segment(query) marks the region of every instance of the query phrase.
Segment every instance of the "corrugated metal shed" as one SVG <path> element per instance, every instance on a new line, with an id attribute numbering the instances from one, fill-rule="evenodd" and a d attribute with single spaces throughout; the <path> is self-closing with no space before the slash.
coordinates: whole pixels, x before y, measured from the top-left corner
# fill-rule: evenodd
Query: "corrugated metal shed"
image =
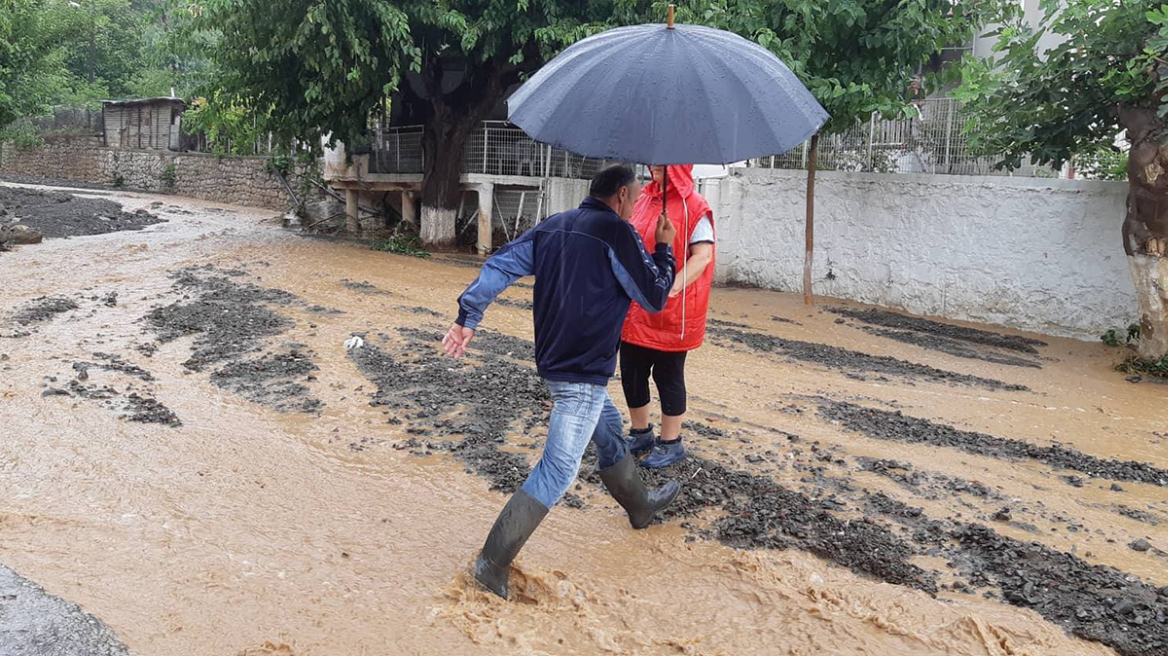
<path id="1" fill-rule="evenodd" d="M 146 99 L 111 101 L 103 101 L 103 116 L 105 144 L 112 147 L 129 149 L 178 150 L 181 115 L 185 108 L 185 102 L 179 98 L 150 98 Z"/>

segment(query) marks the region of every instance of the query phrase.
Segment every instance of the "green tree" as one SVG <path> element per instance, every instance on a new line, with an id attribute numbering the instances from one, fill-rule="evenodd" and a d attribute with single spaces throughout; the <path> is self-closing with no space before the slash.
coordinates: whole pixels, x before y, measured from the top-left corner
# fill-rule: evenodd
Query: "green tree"
<path id="1" fill-rule="evenodd" d="M 988 2 L 948 0 L 835 0 L 828 2 L 813 0 L 717 0 L 683 4 L 678 11 L 679 21 L 702 23 L 733 31 L 754 40 L 778 55 L 810 90 L 832 118 L 810 142 L 808 166 L 804 298 L 811 304 L 812 283 L 814 184 L 819 135 L 839 133 L 871 120 L 873 113 L 888 118 L 915 115 L 911 100 L 938 87 L 945 79 L 944 71 L 922 76 L 922 71 L 937 58 L 942 48 L 968 43 L 990 14 Z"/>
<path id="2" fill-rule="evenodd" d="M 0 128 L 7 126 L 19 117 L 42 113 L 50 100 L 54 90 L 54 81 L 60 79 L 65 69 L 56 46 L 62 35 L 61 26 L 53 21 L 45 0 L 0 0 Z"/>
<path id="3" fill-rule="evenodd" d="M 960 95 L 972 112 L 967 131 L 971 145 L 987 153 L 1001 155 L 1000 168 L 1018 168 L 1026 158 L 1036 164 L 1059 166 L 1073 157 L 1115 148 L 1116 137 L 1124 130 L 1130 146 L 1126 167 L 1129 190 L 1121 234 L 1140 305 L 1140 356 L 1155 359 L 1168 353 L 1168 192 L 1168 134 L 1165 130 L 1168 100 L 1168 6 L 1145 1 L 1043 0 L 1044 17 L 1038 26 L 1027 25 L 1017 6 L 1004 5 L 996 21 L 1002 23 L 991 59 L 966 61 Z M 1063 41 L 1045 52 L 1040 50 L 1040 38 L 1057 34 Z"/>
<path id="4" fill-rule="evenodd" d="M 269 114 L 250 105 L 244 104 L 235 98 L 225 98 L 217 94 L 209 98 L 196 98 L 183 116 L 185 129 L 190 132 L 203 132 L 214 153 L 222 155 L 254 155 L 253 148 L 265 133 L 263 126 L 269 122 Z"/>
<path id="5" fill-rule="evenodd" d="M 454 215 L 458 204 L 462 151 L 471 131 L 503 98 L 506 92 L 566 45 L 598 29 L 634 17 L 632 3 L 613 0 L 558 1 L 548 0 L 489 0 L 456 2 L 361 0 L 334 3 L 326 0 L 197 0 L 201 29 L 217 34 L 213 55 L 220 72 L 215 87 L 252 105 L 272 108 L 268 128 L 277 134 L 319 146 L 320 134 L 352 145 L 366 138 L 368 116 L 398 90 L 410 119 L 424 124 L 425 183 L 422 193 L 422 231 L 428 245 L 450 245 L 454 239 Z M 403 81 L 407 71 L 419 74 L 420 88 Z"/>

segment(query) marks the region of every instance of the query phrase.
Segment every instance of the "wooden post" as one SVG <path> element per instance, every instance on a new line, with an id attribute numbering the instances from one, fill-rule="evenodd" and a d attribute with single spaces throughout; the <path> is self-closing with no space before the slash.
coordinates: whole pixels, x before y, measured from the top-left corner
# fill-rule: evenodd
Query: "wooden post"
<path id="1" fill-rule="evenodd" d="M 358 192 L 354 189 L 346 189 L 346 230 L 353 235 L 359 234 L 360 230 L 358 200 Z"/>
<path id="2" fill-rule="evenodd" d="M 675 21 L 675 13 L 676 5 L 670 4 L 667 9 L 667 29 L 675 29 L 674 19 Z"/>
<path id="3" fill-rule="evenodd" d="M 477 250 L 482 255 L 488 255 L 492 250 L 492 217 L 494 184 L 482 184 L 477 188 L 478 206 Z"/>
<path id="4" fill-rule="evenodd" d="M 805 258 L 803 284 L 804 301 L 806 305 L 813 305 L 812 280 L 813 250 L 814 242 L 814 188 L 818 149 L 819 133 L 811 137 L 808 155 L 806 201 L 805 250 Z"/>

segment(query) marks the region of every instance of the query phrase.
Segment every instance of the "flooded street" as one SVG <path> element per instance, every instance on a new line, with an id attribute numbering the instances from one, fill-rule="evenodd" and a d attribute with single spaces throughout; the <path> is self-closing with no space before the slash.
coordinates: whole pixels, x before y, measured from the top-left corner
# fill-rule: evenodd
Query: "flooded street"
<path id="1" fill-rule="evenodd" d="M 1168 654 L 1168 386 L 1130 382 L 1111 368 L 1123 353 L 1097 344 L 986 328 L 940 326 L 827 299 L 808 309 L 797 295 L 745 289 L 715 289 L 707 344 L 690 359 L 689 461 L 660 476 L 683 478 L 684 494 L 659 525 L 636 533 L 585 462 L 578 482 L 519 555 L 510 604 L 477 590 L 464 574 L 501 507 L 538 456 L 546 426 L 546 396 L 531 365 L 530 287 L 513 287 L 491 308 L 467 361 L 440 360 L 438 340 L 456 314 L 456 298 L 477 269 L 454 258 L 417 259 L 304 237 L 279 227 L 268 212 L 167 196 L 78 190 L 166 220 L 137 230 L 47 241 L 0 255 L 0 563 L 103 621 L 133 654 L 325 655 L 426 654 Z M 354 334 L 366 344 L 350 351 L 343 344 Z M 609 390 L 620 405 L 619 380 Z"/>

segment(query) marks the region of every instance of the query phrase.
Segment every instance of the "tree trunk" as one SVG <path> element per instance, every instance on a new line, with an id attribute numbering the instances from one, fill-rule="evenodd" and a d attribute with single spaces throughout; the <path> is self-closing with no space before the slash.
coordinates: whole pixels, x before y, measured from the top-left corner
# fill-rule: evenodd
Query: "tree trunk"
<path id="1" fill-rule="evenodd" d="M 455 245 L 456 233 L 456 215 L 461 193 L 460 179 L 465 145 L 475 122 L 473 116 L 462 115 L 447 111 L 435 113 L 425 128 L 423 139 L 424 173 L 421 197 L 422 209 L 421 213 L 420 236 L 424 244 L 431 248 L 451 248 Z"/>
<path id="2" fill-rule="evenodd" d="M 464 149 L 470 134 L 504 96 L 509 86 L 519 81 L 521 70 L 506 61 L 488 60 L 467 66 L 461 83 L 452 91 L 443 91 L 443 64 L 437 53 L 429 53 L 421 74 L 429 107 L 420 107 L 420 95 L 407 83 L 403 85 L 403 96 L 411 105 L 411 111 L 418 109 L 427 116 L 423 138 L 424 178 L 421 200 L 421 238 L 426 245 L 433 248 L 450 248 L 456 244 L 455 224 L 461 193 L 460 181 Z M 538 61 L 533 54 L 530 62 Z"/>
<path id="3" fill-rule="evenodd" d="M 1168 145 L 1162 145 L 1165 126 L 1156 116 L 1154 111 L 1121 109 L 1120 119 L 1132 144 L 1127 169 L 1129 184 L 1126 213 L 1122 231 L 1124 247 L 1138 300 L 1140 336 L 1138 347 L 1140 358 L 1159 359 L 1168 355 L 1168 230 Z"/>
<path id="4" fill-rule="evenodd" d="M 806 305 L 813 305 L 812 276 L 814 237 L 814 197 L 815 175 L 817 167 L 817 157 L 819 134 L 814 134 L 811 139 L 808 156 L 808 165 L 806 195 L 805 253 L 803 284 L 804 301 Z"/>

